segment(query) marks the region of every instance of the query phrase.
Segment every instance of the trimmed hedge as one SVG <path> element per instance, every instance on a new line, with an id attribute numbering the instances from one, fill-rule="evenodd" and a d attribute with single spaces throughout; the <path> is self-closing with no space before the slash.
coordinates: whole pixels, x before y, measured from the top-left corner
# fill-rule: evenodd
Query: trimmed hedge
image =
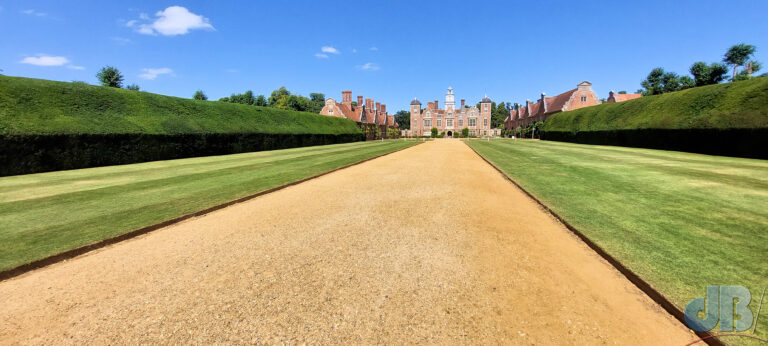
<path id="1" fill-rule="evenodd" d="M 641 129 L 629 130 L 595 131 L 563 132 L 558 131 L 542 132 L 542 139 L 548 140 L 600 145 L 610 145 L 680 151 L 716 155 L 768 159 L 768 127 L 759 129 Z"/>
<path id="2" fill-rule="evenodd" d="M 768 135 L 768 78 L 760 77 L 749 80 L 694 88 L 672 93 L 646 97 L 613 104 L 605 104 L 556 114 L 546 120 L 540 133 L 542 139 L 590 144 L 616 145 L 693 152 L 718 155 L 767 158 Z"/>
<path id="3" fill-rule="evenodd" d="M 176 134 L 172 135 L 142 134 L 22 135 L 0 136 L 0 176 L 16 175 L 29 173 L 135 163 L 141 162 L 238 153 L 350 142 L 361 140 L 360 134 L 335 135 L 319 134 L 270 134 L 244 133 L 242 134 Z"/>
<path id="4" fill-rule="evenodd" d="M 200 101 L 107 87 L 15 77 L 0 76 L 0 176 L 48 171 L 212 155 L 216 155 L 358 141 L 364 140 L 363 132 L 355 122 L 346 119 L 302 112 L 211 101 Z"/>

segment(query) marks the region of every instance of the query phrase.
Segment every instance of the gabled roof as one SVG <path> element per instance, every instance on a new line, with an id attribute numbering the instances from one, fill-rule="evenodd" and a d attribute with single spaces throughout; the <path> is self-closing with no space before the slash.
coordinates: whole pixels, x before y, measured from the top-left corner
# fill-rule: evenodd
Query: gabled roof
<path id="1" fill-rule="evenodd" d="M 616 102 L 620 102 L 638 98 L 642 97 L 642 94 L 613 94 L 614 98 Z"/>
<path id="2" fill-rule="evenodd" d="M 541 105 L 541 101 L 540 101 L 530 105 L 530 110 L 529 116 L 534 116 L 539 114 L 539 110 Z"/>
<path id="3" fill-rule="evenodd" d="M 557 112 L 561 112 L 568 101 L 572 96 L 579 88 L 574 89 L 570 90 L 560 94 L 553 97 L 546 97 L 544 102 L 547 102 L 547 114 L 555 113 Z"/>

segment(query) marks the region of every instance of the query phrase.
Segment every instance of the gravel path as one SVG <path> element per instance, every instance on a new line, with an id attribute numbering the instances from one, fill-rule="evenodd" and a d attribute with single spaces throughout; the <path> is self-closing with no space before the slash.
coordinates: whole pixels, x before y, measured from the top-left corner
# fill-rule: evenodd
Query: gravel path
<path id="1" fill-rule="evenodd" d="M 96 344 L 119 343 L 406 343 L 683 344 L 694 336 L 458 140 L 437 140 L 355 166 L 12 279 L 0 283 L 0 343 Z"/>

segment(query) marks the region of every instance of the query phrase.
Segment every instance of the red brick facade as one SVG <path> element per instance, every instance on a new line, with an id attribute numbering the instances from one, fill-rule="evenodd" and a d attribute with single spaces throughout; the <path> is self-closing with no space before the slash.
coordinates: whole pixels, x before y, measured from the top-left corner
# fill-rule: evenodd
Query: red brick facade
<path id="1" fill-rule="evenodd" d="M 404 130 L 402 135 L 411 137 L 416 136 L 430 136 L 432 128 L 437 128 L 439 133 L 445 133 L 446 136 L 455 136 L 461 133 L 464 128 L 468 129 L 470 135 L 475 136 L 491 136 L 495 134 L 491 128 L 491 101 L 487 96 L 482 99 L 480 103 L 480 109 L 474 106 L 465 107 L 465 100 L 462 99 L 459 107 L 455 108 L 453 89 L 449 87 L 446 96 L 445 109 L 439 109 L 439 101 L 428 102 L 427 107 L 422 110 L 422 104 L 418 99 L 414 99 L 411 103 L 410 116 L 411 125 L 409 130 Z"/>
<path id="2" fill-rule="evenodd" d="M 619 94 L 615 93 L 611 91 L 610 90 L 608 100 L 607 98 L 606 103 L 614 103 L 621 102 L 625 101 L 642 97 L 642 94 Z"/>
<path id="3" fill-rule="evenodd" d="M 505 129 L 509 130 L 519 127 L 525 128 L 528 124 L 545 120 L 552 115 L 561 112 L 601 104 L 595 92 L 591 88 L 592 84 L 584 80 L 576 88 L 552 97 L 546 97 L 546 94 L 542 93 L 540 99 L 534 103 L 529 100 L 523 105 L 516 104 L 510 111 L 510 115 L 505 119 L 504 123 Z"/>
<path id="4" fill-rule="evenodd" d="M 355 121 L 360 125 L 373 126 L 378 126 L 382 138 L 387 138 L 387 128 L 398 128 L 399 126 L 395 120 L 394 115 L 387 114 L 386 108 L 386 104 L 382 104 L 369 98 L 365 98 L 361 95 L 357 95 L 357 105 L 352 105 L 352 91 L 342 91 L 342 103 L 337 102 L 332 98 L 327 99 L 324 106 L 320 112 L 321 115 L 343 117 Z"/>

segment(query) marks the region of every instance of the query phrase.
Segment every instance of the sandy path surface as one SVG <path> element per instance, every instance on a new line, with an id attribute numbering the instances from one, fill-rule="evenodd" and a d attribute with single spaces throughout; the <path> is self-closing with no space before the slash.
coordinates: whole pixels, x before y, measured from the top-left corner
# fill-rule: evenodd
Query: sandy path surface
<path id="1" fill-rule="evenodd" d="M 267 195 L 0 283 L 0 344 L 18 343 L 77 344 L 86 343 L 295 343 L 368 343 L 659 344 L 680 344 L 694 339 L 693 335 L 458 140 L 440 140 L 418 146 Z"/>

